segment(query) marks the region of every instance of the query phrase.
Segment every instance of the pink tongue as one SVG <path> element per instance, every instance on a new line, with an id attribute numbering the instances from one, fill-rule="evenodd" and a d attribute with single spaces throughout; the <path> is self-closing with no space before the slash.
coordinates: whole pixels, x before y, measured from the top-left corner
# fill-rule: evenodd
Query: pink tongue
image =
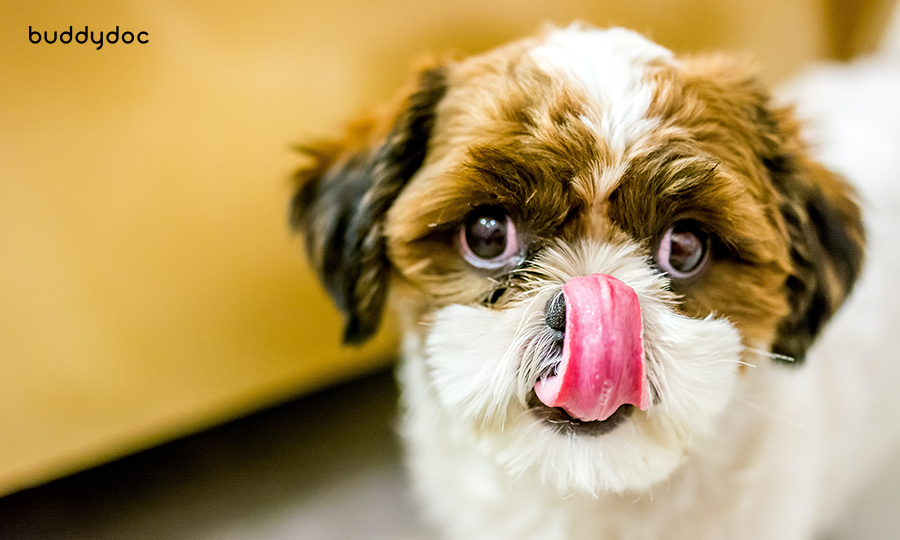
<path id="1" fill-rule="evenodd" d="M 538 381 L 534 388 L 537 396 L 546 406 L 563 408 L 568 414 L 583 421 L 606 420 L 623 404 L 632 404 L 645 411 L 649 404 L 647 385 L 644 369 L 641 312 L 637 296 L 633 289 L 614 277 L 602 273 L 573 278 L 564 285 L 563 292 L 566 302 L 566 323 L 562 358 L 555 375 Z"/>

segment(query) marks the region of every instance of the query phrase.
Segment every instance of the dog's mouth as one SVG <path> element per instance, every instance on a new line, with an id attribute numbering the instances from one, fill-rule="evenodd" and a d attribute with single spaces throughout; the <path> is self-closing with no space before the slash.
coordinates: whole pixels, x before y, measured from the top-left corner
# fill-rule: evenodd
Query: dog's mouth
<path id="1" fill-rule="evenodd" d="M 607 434 L 626 421 L 636 408 L 630 404 L 623 404 L 610 416 L 604 420 L 584 421 L 572 416 L 561 407 L 550 407 L 542 403 L 533 390 L 529 394 L 527 402 L 532 414 L 561 434 L 572 434 L 590 436 L 598 436 Z"/>

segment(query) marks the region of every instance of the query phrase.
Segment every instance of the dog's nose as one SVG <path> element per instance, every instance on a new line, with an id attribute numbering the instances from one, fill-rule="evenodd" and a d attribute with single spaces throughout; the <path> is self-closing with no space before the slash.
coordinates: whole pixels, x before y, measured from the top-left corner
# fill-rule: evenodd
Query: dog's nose
<path id="1" fill-rule="evenodd" d="M 557 294 L 548 301 L 545 308 L 545 323 L 552 329 L 558 331 L 563 334 L 565 333 L 566 319 L 566 304 L 565 297 L 561 289 Z"/>

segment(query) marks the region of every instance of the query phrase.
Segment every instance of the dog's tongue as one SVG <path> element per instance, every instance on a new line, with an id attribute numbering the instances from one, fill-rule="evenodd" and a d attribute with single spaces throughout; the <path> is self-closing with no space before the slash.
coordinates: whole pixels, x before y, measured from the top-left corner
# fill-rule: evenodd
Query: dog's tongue
<path id="1" fill-rule="evenodd" d="M 549 407 L 560 407 L 572 416 L 584 421 L 603 420 L 609 418 L 622 404 L 632 404 L 645 411 L 649 404 L 647 383 L 644 371 L 641 312 L 637 296 L 634 290 L 616 278 L 601 273 L 588 276 L 573 278 L 564 285 L 563 292 L 566 301 L 565 332 L 562 358 L 555 374 L 536 382 L 535 391 L 540 401 Z"/>

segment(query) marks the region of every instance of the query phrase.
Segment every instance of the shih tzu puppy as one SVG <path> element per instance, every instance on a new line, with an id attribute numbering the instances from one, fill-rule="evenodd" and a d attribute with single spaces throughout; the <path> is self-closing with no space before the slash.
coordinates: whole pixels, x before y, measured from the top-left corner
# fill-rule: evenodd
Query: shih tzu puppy
<path id="1" fill-rule="evenodd" d="M 431 62 L 390 112 L 353 123 L 344 140 L 306 148 L 314 163 L 298 173 L 292 224 L 304 233 L 309 258 L 346 319 L 345 342 L 362 343 L 376 331 L 387 303 L 398 312 L 404 337 L 400 377 L 409 468 L 424 508 L 447 538 L 472 540 L 691 539 L 809 539 L 842 484 L 827 480 L 834 441 L 855 435 L 828 424 L 829 397 L 806 357 L 811 345 L 848 296 L 861 271 L 866 241 L 855 192 L 849 185 L 810 158 L 791 109 L 773 106 L 766 90 L 740 63 L 721 56 L 680 58 L 632 31 L 574 26 L 508 45 L 477 57 Z"/>

